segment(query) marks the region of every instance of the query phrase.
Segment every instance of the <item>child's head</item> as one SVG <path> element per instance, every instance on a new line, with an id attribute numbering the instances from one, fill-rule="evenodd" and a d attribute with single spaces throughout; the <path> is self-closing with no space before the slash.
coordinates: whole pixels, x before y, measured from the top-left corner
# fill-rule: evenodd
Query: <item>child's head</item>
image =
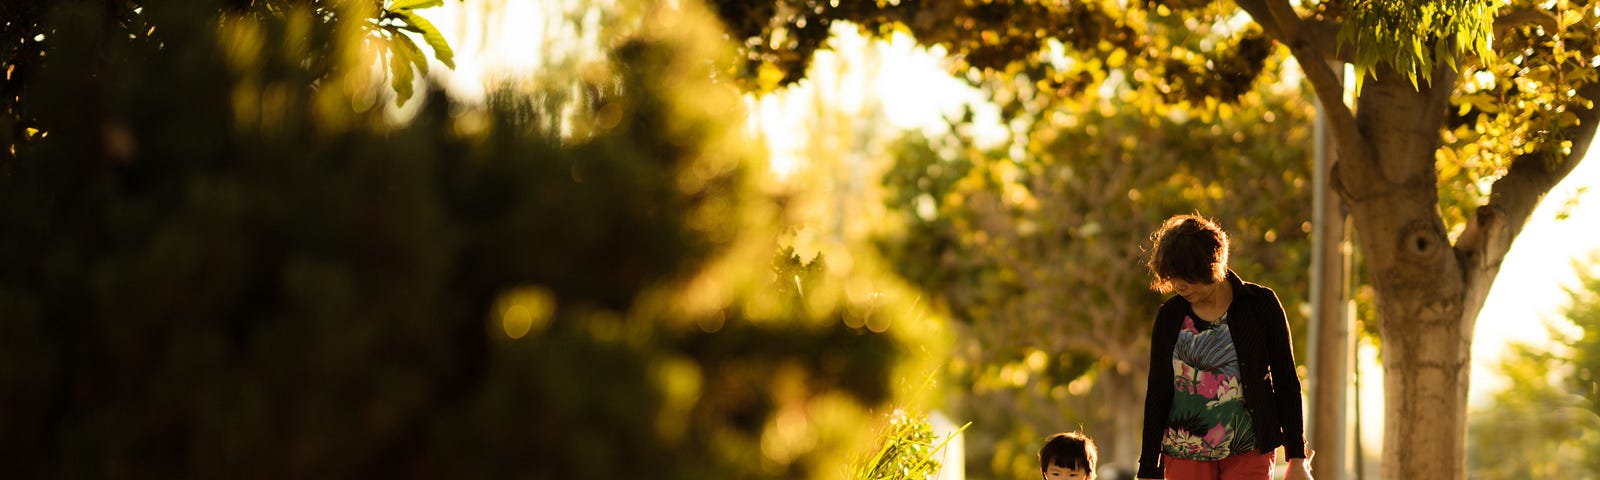
<path id="1" fill-rule="evenodd" d="M 1097 460 L 1097 449 L 1092 439 L 1079 432 L 1058 433 L 1049 437 L 1038 453 L 1043 480 L 1092 480 L 1096 477 L 1094 471 Z"/>

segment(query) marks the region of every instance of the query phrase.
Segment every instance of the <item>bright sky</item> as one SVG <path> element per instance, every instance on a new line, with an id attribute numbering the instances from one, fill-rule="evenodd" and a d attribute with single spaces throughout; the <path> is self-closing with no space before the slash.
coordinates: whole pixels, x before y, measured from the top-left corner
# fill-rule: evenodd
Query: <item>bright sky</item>
<path id="1" fill-rule="evenodd" d="M 1500 385 L 1495 370 L 1501 349 L 1510 341 L 1543 343 L 1549 340 L 1545 323 L 1558 317 L 1569 298 L 1562 286 L 1577 287 L 1577 278 L 1570 261 L 1600 251 L 1600 181 L 1600 156 L 1592 146 L 1584 161 L 1544 199 L 1509 252 L 1478 320 L 1474 347 L 1472 388 L 1474 399 Z M 1565 210 L 1571 217 L 1557 221 L 1558 213 Z"/>
<path id="2" fill-rule="evenodd" d="M 780 177 L 796 167 L 807 138 L 791 133 L 804 131 L 812 96 L 818 94 L 845 111 L 857 111 L 863 102 L 875 97 L 889 123 L 896 128 L 921 129 L 934 136 L 947 128 L 940 118 L 959 113 L 963 104 L 972 105 L 978 112 L 980 140 L 1001 138 L 1008 133 L 996 121 L 998 113 L 978 92 L 950 76 L 941 62 L 942 52 L 917 48 L 909 38 L 897 37 L 891 42 L 873 44 L 879 64 L 877 75 L 872 78 L 862 69 L 867 42 L 849 28 L 836 29 L 835 50 L 819 52 L 811 78 L 777 96 L 750 104 L 754 126 L 767 132 L 774 170 Z M 1592 148 L 1589 157 L 1546 197 L 1510 251 L 1478 321 L 1474 346 L 1471 396 L 1475 405 L 1504 383 L 1495 368 L 1508 342 L 1548 343 L 1546 322 L 1557 316 L 1568 298 L 1562 288 L 1577 283 L 1570 261 L 1600 249 L 1600 161 Z M 532 2 L 493 0 L 467 0 L 424 11 L 440 28 L 455 48 L 458 68 L 445 77 L 453 93 L 469 97 L 482 96 L 484 80 L 538 64 L 543 47 L 540 42 L 545 29 L 564 28 L 560 13 L 571 0 Z M 1363 432 L 1368 449 L 1381 441 L 1381 374 L 1369 346 L 1363 346 L 1361 403 L 1364 411 Z M 478 6 L 497 4 L 501 10 L 486 18 Z M 1571 218 L 1556 220 L 1563 209 Z M 440 65 L 434 72 L 447 72 Z"/>
<path id="3" fill-rule="evenodd" d="M 981 93 L 963 81 L 949 75 L 942 63 L 943 51 L 918 48 L 911 37 L 898 33 L 888 42 L 870 42 L 859 35 L 851 25 L 835 25 L 832 49 L 819 51 L 813 61 L 813 67 L 808 78 L 776 95 L 752 102 L 753 118 L 768 135 L 773 171 L 783 177 L 796 167 L 804 153 L 807 137 L 789 132 L 804 132 L 810 113 L 811 98 L 818 94 L 844 112 L 859 112 L 868 100 L 878 102 L 888 123 L 897 129 L 919 129 L 930 135 L 945 133 L 949 129 L 942 119 L 961 114 L 963 104 L 972 107 L 978 120 L 980 141 L 1002 140 L 1008 131 L 998 123 L 999 110 L 984 99 Z M 866 52 L 869 48 L 874 51 L 878 64 L 875 76 L 864 68 L 868 63 Z"/>

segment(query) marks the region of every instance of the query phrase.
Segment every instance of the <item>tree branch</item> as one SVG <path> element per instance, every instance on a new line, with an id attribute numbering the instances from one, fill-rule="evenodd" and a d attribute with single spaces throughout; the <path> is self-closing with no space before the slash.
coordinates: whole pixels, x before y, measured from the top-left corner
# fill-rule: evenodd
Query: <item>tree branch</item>
<path id="1" fill-rule="evenodd" d="M 1237 0 L 1234 2 L 1253 17 L 1269 37 L 1287 45 L 1297 36 L 1327 60 L 1351 61 L 1349 52 L 1341 52 L 1337 43 L 1339 29 L 1343 27 L 1341 22 L 1324 19 L 1300 19 L 1286 3 L 1276 2 L 1269 5 L 1268 0 Z M 1278 15 L 1285 11 L 1292 20 L 1284 22 Z"/>
<path id="2" fill-rule="evenodd" d="M 1262 25 L 1272 24 L 1269 32 L 1276 30 L 1281 35 L 1277 38 L 1289 47 L 1323 106 L 1322 110 L 1340 148 L 1339 153 L 1344 160 L 1366 162 L 1371 160 L 1370 152 L 1356 125 L 1354 114 L 1344 102 L 1344 85 L 1341 78 L 1328 63 L 1329 53 L 1323 49 L 1332 44 L 1337 51 L 1337 28 L 1329 30 L 1330 23 L 1319 22 L 1312 24 L 1300 18 L 1287 0 L 1235 0 Z"/>
<path id="3" fill-rule="evenodd" d="M 1319 19 L 1306 19 L 1303 23 L 1302 32 L 1312 49 L 1320 53 L 1325 60 L 1350 64 L 1353 60 L 1353 52 L 1341 50 L 1338 41 L 1338 33 L 1342 26 L 1342 22 Z"/>
<path id="4" fill-rule="evenodd" d="M 1573 103 L 1573 114 L 1578 115 L 1578 124 L 1563 131 L 1563 138 L 1571 139 L 1573 146 L 1563 162 L 1552 164 L 1549 154 L 1528 154 L 1515 158 L 1504 176 L 1496 181 L 1490 191 L 1490 201 L 1478 209 L 1456 243 L 1456 253 L 1467 261 L 1479 262 L 1466 267 L 1485 266 L 1498 270 L 1499 262 L 1504 261 L 1511 242 L 1517 237 L 1539 203 L 1586 155 L 1595 135 L 1595 126 L 1600 126 L 1600 110 L 1591 101 L 1588 107 Z M 1494 18 L 1494 35 L 1498 36 L 1509 30 L 1535 22 L 1547 30 L 1555 30 L 1555 15 L 1535 8 L 1521 8 Z M 1600 83 L 1590 83 L 1579 88 L 1578 95 L 1585 99 L 1600 99 Z"/>
<path id="5" fill-rule="evenodd" d="M 1304 22 L 1293 9 L 1287 0 L 1266 0 L 1266 6 L 1271 17 L 1283 33 L 1286 43 L 1304 41 L 1302 25 Z"/>
<path id="6" fill-rule="evenodd" d="M 1548 11 L 1540 9 L 1516 9 L 1499 16 L 1494 20 L 1492 29 L 1495 37 L 1503 37 L 1508 30 L 1526 25 L 1530 23 L 1536 23 L 1543 27 L 1547 32 L 1554 32 L 1557 28 L 1557 18 Z"/>
<path id="7" fill-rule="evenodd" d="M 1285 42 L 1285 36 L 1282 28 L 1274 18 L 1267 4 L 1267 0 L 1235 0 L 1236 5 L 1247 12 L 1263 29 L 1269 37 L 1281 42 Z"/>
<path id="8" fill-rule="evenodd" d="M 1549 154 L 1529 154 L 1520 156 L 1513 161 L 1507 173 L 1493 184 L 1488 204 L 1478 208 L 1457 241 L 1456 250 L 1469 284 L 1492 281 L 1513 241 L 1524 227 L 1538 204 L 1550 190 L 1567 176 L 1585 156 L 1596 134 L 1596 127 L 1600 125 L 1600 109 L 1592 103 L 1588 107 L 1578 104 L 1571 105 L 1579 120 L 1578 124 L 1563 131 L 1564 137 L 1572 141 L 1570 152 L 1561 161 L 1552 163 Z M 1600 99 L 1600 83 L 1590 83 L 1580 88 L 1579 95 L 1586 99 Z"/>

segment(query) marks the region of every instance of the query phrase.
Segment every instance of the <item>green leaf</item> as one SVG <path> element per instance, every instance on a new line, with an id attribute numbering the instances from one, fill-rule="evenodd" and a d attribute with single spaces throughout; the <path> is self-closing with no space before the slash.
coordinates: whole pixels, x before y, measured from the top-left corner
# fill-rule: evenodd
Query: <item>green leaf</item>
<path id="1" fill-rule="evenodd" d="M 1106 61 L 1106 66 L 1113 68 L 1120 68 L 1124 63 L 1127 57 L 1127 51 L 1122 49 L 1117 49 L 1112 51 Z"/>
<path id="2" fill-rule="evenodd" d="M 388 10 L 392 11 L 406 9 L 418 9 L 435 7 L 443 5 L 443 0 L 395 0 L 389 4 Z"/>
<path id="3" fill-rule="evenodd" d="M 424 39 L 434 51 L 434 57 L 450 68 L 454 70 L 453 51 L 440 31 L 428 20 L 408 9 L 404 9 L 392 12 L 403 18 L 406 23 L 422 33 Z"/>
<path id="4" fill-rule="evenodd" d="M 1443 41 L 1437 41 L 1435 44 L 1434 54 L 1436 58 L 1443 59 L 1452 70 L 1459 71 L 1455 53 L 1450 47 L 1449 42 Z"/>
<path id="5" fill-rule="evenodd" d="M 391 36 L 392 42 L 397 47 L 392 49 L 405 55 L 406 59 L 422 74 L 427 74 L 429 71 L 429 65 L 425 53 L 406 35 L 402 31 L 394 30 Z"/>
<path id="6" fill-rule="evenodd" d="M 1566 128 L 1578 125 L 1581 122 L 1577 115 L 1569 111 L 1562 111 L 1555 114 L 1555 121 L 1558 127 Z"/>
<path id="7" fill-rule="evenodd" d="M 1558 30 L 1564 30 L 1582 20 L 1583 14 L 1581 10 L 1567 10 L 1562 13 L 1559 23 Z"/>
<path id="8" fill-rule="evenodd" d="M 413 95 L 413 87 L 414 75 L 410 63 L 399 57 L 392 48 L 387 58 L 388 67 L 391 73 L 391 83 L 396 95 L 397 106 L 403 106 Z"/>

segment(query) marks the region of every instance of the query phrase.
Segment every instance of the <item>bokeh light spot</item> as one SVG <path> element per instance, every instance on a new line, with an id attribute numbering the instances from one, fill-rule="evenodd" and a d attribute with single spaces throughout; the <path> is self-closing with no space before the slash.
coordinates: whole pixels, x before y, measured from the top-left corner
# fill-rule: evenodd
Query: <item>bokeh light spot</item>
<path id="1" fill-rule="evenodd" d="M 555 309 L 554 296 L 544 287 L 526 287 L 516 289 L 502 296 L 498 307 L 500 328 L 510 339 L 519 339 L 531 332 L 543 330 L 548 324 Z"/>
<path id="2" fill-rule="evenodd" d="M 519 339 L 526 335 L 532 326 L 532 314 L 530 310 L 521 305 L 513 305 L 506 310 L 502 316 L 502 327 L 508 336 L 513 339 Z"/>

